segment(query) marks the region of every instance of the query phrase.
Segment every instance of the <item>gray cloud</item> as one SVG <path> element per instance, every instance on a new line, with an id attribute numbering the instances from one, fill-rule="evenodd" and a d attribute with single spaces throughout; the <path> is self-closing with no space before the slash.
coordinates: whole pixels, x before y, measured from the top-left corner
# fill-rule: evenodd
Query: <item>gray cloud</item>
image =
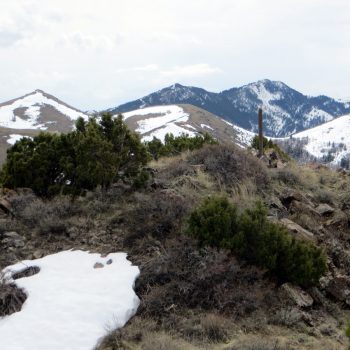
<path id="1" fill-rule="evenodd" d="M 3 30 L 0 30 L 0 47 L 10 47 L 14 45 L 22 39 L 23 37 L 20 33 Z"/>

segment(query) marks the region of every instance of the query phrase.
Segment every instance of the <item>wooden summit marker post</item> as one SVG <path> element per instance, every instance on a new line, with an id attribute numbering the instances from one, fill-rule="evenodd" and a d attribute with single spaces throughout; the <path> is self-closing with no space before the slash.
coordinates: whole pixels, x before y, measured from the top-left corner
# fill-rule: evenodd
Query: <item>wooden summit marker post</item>
<path id="1" fill-rule="evenodd" d="M 259 157 L 262 157 L 264 153 L 263 148 L 263 113 L 262 108 L 259 108 L 258 113 L 258 119 L 259 137 Z"/>

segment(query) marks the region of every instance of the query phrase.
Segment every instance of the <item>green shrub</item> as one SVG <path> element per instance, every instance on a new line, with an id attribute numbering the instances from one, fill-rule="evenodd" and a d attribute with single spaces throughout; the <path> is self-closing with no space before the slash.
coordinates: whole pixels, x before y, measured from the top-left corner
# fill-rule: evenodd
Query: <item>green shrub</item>
<path id="1" fill-rule="evenodd" d="M 46 133 L 42 133 L 32 139 L 23 138 L 7 151 L 7 158 L 0 175 L 0 183 L 4 186 L 10 188 L 27 187 L 32 188 L 37 195 L 44 196 L 50 196 L 61 192 L 65 193 L 78 194 L 85 190 L 92 190 L 99 186 L 106 188 L 119 178 L 132 178 L 137 177 L 141 170 L 142 166 L 148 162 L 148 154 L 146 148 L 141 142 L 138 136 L 130 131 L 122 121 L 122 117 L 112 118 L 111 114 L 102 114 L 99 122 L 91 118 L 87 123 L 81 118 L 77 120 L 76 130 L 70 133 L 61 135 Z"/>
<path id="2" fill-rule="evenodd" d="M 213 198 L 209 198 L 199 207 L 192 213 L 189 219 L 189 227 L 190 231 L 199 241 L 200 245 L 207 245 L 220 247 L 224 247 L 231 239 L 234 231 L 237 225 L 237 211 L 236 207 L 230 204 L 226 197 L 214 197 Z"/>
<path id="3" fill-rule="evenodd" d="M 280 158 L 286 161 L 290 160 L 290 159 L 289 155 L 285 152 L 276 144 L 270 139 L 268 139 L 265 137 L 263 137 L 263 149 L 265 150 L 269 149 L 273 149 L 278 155 Z M 257 135 L 252 139 L 251 143 L 251 147 L 255 149 L 259 150 L 259 136 Z"/>
<path id="4" fill-rule="evenodd" d="M 345 333 L 346 337 L 350 340 L 350 321 L 347 322 L 347 328 L 346 326 Z M 350 344 L 348 347 L 348 350 L 350 350 Z"/>
<path id="5" fill-rule="evenodd" d="M 152 141 L 146 142 L 146 146 L 149 153 L 153 158 L 153 159 L 157 160 L 161 157 L 166 156 L 174 156 L 179 154 L 185 151 L 198 149 L 202 147 L 206 144 L 217 144 L 217 142 L 212 136 L 207 133 L 202 135 L 198 135 L 191 137 L 186 134 L 176 137 L 171 133 L 166 135 L 163 144 L 158 138 L 154 137 Z"/>
<path id="6" fill-rule="evenodd" d="M 229 248 L 241 258 L 250 263 L 267 269 L 282 282 L 291 282 L 305 286 L 315 285 L 326 270 L 326 258 L 324 252 L 309 242 L 297 240 L 290 235 L 284 226 L 270 222 L 267 218 L 267 209 L 261 202 L 257 202 L 254 208 L 246 210 L 238 216 L 236 207 L 228 202 L 227 198 L 213 198 L 207 200 L 191 213 L 188 222 L 188 227 L 191 234 L 196 237 L 201 245 L 208 245 L 220 248 Z"/>
<path id="7" fill-rule="evenodd" d="M 263 149 L 273 148 L 273 144 L 274 145 L 271 139 L 267 139 L 266 137 L 263 137 Z M 259 136 L 257 135 L 255 136 L 254 136 L 251 142 L 251 147 L 255 149 L 259 150 Z"/>

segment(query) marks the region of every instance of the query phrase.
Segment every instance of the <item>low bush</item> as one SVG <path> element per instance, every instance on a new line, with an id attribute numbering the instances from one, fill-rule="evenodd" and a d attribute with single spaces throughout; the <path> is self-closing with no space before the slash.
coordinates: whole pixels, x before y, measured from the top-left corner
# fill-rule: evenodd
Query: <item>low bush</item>
<path id="1" fill-rule="evenodd" d="M 280 158 L 287 161 L 291 159 L 290 158 L 289 155 L 285 152 L 275 143 L 270 139 L 268 139 L 265 137 L 263 137 L 263 149 L 265 150 L 269 149 L 273 149 L 278 155 Z M 259 136 L 257 135 L 252 139 L 251 143 L 251 147 L 257 150 L 259 150 Z"/>
<path id="2" fill-rule="evenodd" d="M 288 185 L 293 186 L 299 185 L 303 182 L 301 177 L 299 173 L 295 169 L 291 168 L 283 168 L 285 169 L 280 169 L 275 172 L 274 175 L 276 179 Z"/>
<path id="3" fill-rule="evenodd" d="M 257 159 L 245 151 L 238 148 L 237 146 L 225 144 L 226 145 L 208 145 L 190 155 L 188 158 L 188 162 L 192 165 L 202 165 L 204 171 L 214 178 L 215 178 L 219 185 L 229 187 L 236 187 L 243 182 L 248 179 L 254 182 L 258 188 L 265 188 L 269 182 L 269 177 L 265 166 Z"/>
<path id="4" fill-rule="evenodd" d="M 345 330 L 345 334 L 346 336 L 349 340 L 350 342 L 350 321 L 348 321 L 347 324 L 347 326 Z M 350 344 L 348 347 L 348 350 L 350 350 Z"/>
<path id="5" fill-rule="evenodd" d="M 212 136 L 207 133 L 202 135 L 198 135 L 191 137 L 186 134 L 176 137 L 171 133 L 165 135 L 164 144 L 159 138 L 153 137 L 153 141 L 146 142 L 146 146 L 148 151 L 155 160 L 157 160 L 161 157 L 168 156 L 174 156 L 179 154 L 185 151 L 190 151 L 201 148 L 206 144 L 217 144 L 217 142 Z"/>
<path id="6" fill-rule="evenodd" d="M 68 228 L 65 219 L 75 214 L 80 210 L 77 204 L 71 201 L 69 197 L 59 196 L 56 197 L 52 200 L 43 200 L 30 194 L 28 195 L 21 195 L 16 197 L 11 201 L 15 217 L 23 224 L 29 228 L 38 230 L 39 233 L 43 234 L 47 234 L 51 233 L 56 234 L 65 234 Z"/>
<path id="7" fill-rule="evenodd" d="M 196 237 L 201 245 L 208 245 L 220 248 L 229 248 L 241 258 L 250 263 L 267 269 L 282 282 L 288 281 L 305 286 L 317 285 L 320 277 L 326 272 L 326 258 L 324 252 L 309 242 L 297 240 L 289 234 L 285 227 L 267 220 L 267 209 L 258 201 L 254 208 L 248 209 L 237 216 L 237 208 L 228 202 L 227 198 L 210 198 L 191 213 L 188 222 L 189 233 Z"/>

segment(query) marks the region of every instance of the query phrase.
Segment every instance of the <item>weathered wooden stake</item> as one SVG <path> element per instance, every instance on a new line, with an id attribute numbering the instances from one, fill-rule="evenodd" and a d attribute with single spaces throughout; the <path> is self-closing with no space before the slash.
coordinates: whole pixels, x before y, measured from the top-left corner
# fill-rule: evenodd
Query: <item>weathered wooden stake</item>
<path id="1" fill-rule="evenodd" d="M 264 154 L 263 147 L 263 113 L 262 108 L 259 108 L 258 113 L 258 118 L 259 136 L 259 157 L 260 157 Z"/>

